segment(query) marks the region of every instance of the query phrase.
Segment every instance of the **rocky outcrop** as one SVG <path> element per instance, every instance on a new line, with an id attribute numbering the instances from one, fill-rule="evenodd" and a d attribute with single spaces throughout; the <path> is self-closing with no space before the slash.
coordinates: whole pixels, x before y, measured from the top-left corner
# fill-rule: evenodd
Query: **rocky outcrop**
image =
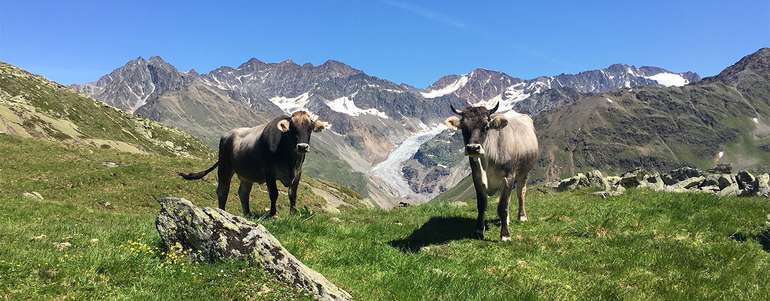
<path id="1" fill-rule="evenodd" d="M 619 177 L 603 177 L 600 171 L 591 171 L 588 176 L 580 172 L 575 176 L 562 180 L 552 187 L 559 191 L 566 191 L 591 188 L 601 190 L 594 194 L 604 197 L 615 196 L 622 194 L 626 188 L 644 188 L 656 191 L 675 192 L 692 192 L 711 193 L 720 196 L 759 196 L 770 197 L 770 175 L 762 174 L 755 176 L 749 172 L 744 170 L 734 174 L 711 173 L 711 171 L 722 171 L 729 170 L 722 167 L 711 169 L 707 172 L 692 167 L 684 167 L 662 174 L 657 172 L 637 169 L 625 173 Z"/>
<path id="2" fill-rule="evenodd" d="M 237 216 L 231 215 L 223 210 L 212 208 L 198 208 L 189 201 L 181 198 L 166 197 L 159 200 L 161 209 L 156 221 L 156 227 L 163 243 L 167 247 L 178 244 L 187 249 L 195 260 L 211 262 L 231 258 L 254 260 L 281 280 L 307 292 L 319 300 L 352 300 L 350 295 L 330 282 L 322 275 L 306 266 L 283 248 L 279 241 L 264 227 Z"/>

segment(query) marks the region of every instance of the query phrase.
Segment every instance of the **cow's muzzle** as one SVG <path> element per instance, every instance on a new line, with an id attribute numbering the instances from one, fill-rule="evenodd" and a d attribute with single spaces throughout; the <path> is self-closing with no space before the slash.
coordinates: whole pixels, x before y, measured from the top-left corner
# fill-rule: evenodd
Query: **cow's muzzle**
<path id="1" fill-rule="evenodd" d="M 485 152 L 480 144 L 467 144 L 465 147 L 465 154 L 469 156 L 477 156 L 481 155 Z"/>
<path id="2" fill-rule="evenodd" d="M 305 143 L 298 143 L 296 147 L 297 147 L 297 151 L 301 153 L 306 153 L 309 149 L 309 144 Z"/>

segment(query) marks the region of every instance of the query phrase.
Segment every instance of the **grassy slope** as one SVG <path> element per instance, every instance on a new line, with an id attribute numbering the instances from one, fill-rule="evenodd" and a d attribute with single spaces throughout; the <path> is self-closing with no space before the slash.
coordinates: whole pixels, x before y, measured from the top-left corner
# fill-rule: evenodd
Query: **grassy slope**
<path id="1" fill-rule="evenodd" d="M 211 162 L 188 158 L 176 158 L 153 155 L 140 155 L 101 149 L 92 149 L 37 140 L 12 137 L 0 133 L 0 150 L 4 163 L 0 169 L 0 298 L 33 299 L 67 296 L 77 299 L 128 298 L 132 299 L 147 298 L 175 299 L 205 296 L 212 298 L 223 296 L 229 299 L 282 299 L 286 296 L 301 297 L 298 293 L 272 280 L 271 276 L 243 263 L 228 263 L 212 265 L 190 265 L 168 264 L 174 260 L 154 251 L 159 241 L 154 228 L 154 219 L 159 207 L 154 199 L 168 195 L 185 197 L 201 206 L 215 206 L 215 177 L 211 175 L 204 181 L 183 181 L 174 174 L 180 170 L 197 170 Z M 307 185 L 301 185 L 299 205 L 310 208 L 302 211 L 305 217 L 320 210 L 326 202 L 311 192 Z M 270 206 L 264 186 L 252 191 L 251 207 L 259 211 Z M 238 181 L 234 181 L 227 210 L 240 214 L 240 205 L 235 194 Z M 306 177 L 302 182 L 318 187 L 329 186 L 339 191 L 351 193 L 342 188 Z M 288 205 L 286 194 L 279 195 L 279 214 L 286 214 Z M 23 198 L 22 193 L 35 191 L 41 194 L 46 200 L 40 201 Z M 57 251 L 54 243 L 70 242 L 73 246 L 65 252 Z M 104 162 L 116 162 L 120 167 L 105 167 Z M 46 235 L 47 239 L 31 240 L 39 235 Z M 352 197 L 343 201 L 356 204 Z"/>
<path id="2" fill-rule="evenodd" d="M 471 233 L 475 209 L 471 206 L 458 208 L 448 204 L 436 203 L 389 212 L 359 211 L 340 217 L 340 222 L 320 217 L 303 223 L 287 220 L 278 220 L 267 225 L 293 253 L 362 299 L 400 300 L 427 299 L 479 300 L 524 299 L 767 299 L 770 295 L 770 276 L 765 272 L 770 266 L 770 256 L 753 237 L 767 232 L 767 216 L 770 206 L 766 199 L 718 199 L 712 196 L 691 194 L 661 194 L 633 190 L 624 197 L 602 200 L 585 193 L 563 194 L 533 194 L 529 205 L 530 223 L 513 225 L 513 243 L 501 243 L 497 238 L 499 228 L 492 222 L 485 241 L 466 239 Z M 744 242 L 731 239 L 730 235 L 748 240 Z"/>
<path id="3" fill-rule="evenodd" d="M 101 144 L 105 141 L 129 144 L 144 152 L 171 155 L 185 154 L 200 157 L 210 156 L 210 149 L 187 134 L 174 129 L 163 126 L 158 123 L 134 117 L 89 98 L 80 95 L 68 88 L 27 72 L 11 65 L 0 62 L 0 109 L 7 113 L 0 116 L 0 125 L 7 122 L 18 130 L 22 129 L 34 137 L 63 141 L 76 144 L 91 144 L 98 147 L 108 147 L 111 143 Z M 21 124 L 15 124 L 12 120 L 21 116 Z M 7 130 L 0 127 L 0 132 Z"/>
<path id="4" fill-rule="evenodd" d="M 766 299 L 770 297 L 770 256 L 754 238 L 766 232 L 770 203 L 765 199 L 718 199 L 708 195 L 651 193 L 637 190 L 618 198 L 603 200 L 584 192 L 565 194 L 542 194 L 533 188 L 529 204 L 530 223 L 512 225 L 513 243 L 499 243 L 492 202 L 490 206 L 488 240 L 469 240 L 475 206 L 458 207 L 442 202 L 390 211 L 354 209 L 338 215 L 318 214 L 296 218 L 286 216 L 286 196 L 281 196 L 280 218 L 262 221 L 293 254 L 360 299 L 455 299 L 459 300 L 528 298 L 559 299 L 627 298 L 632 299 L 711 299 L 715 298 Z M 121 153 L 110 150 L 92 150 L 0 135 L 0 149 L 5 161 L 0 174 L 0 296 L 10 299 L 32 299 L 68 296 L 74 298 L 163 298 L 288 299 L 305 298 L 299 293 L 271 280 L 271 276 L 245 263 L 183 264 L 176 258 L 153 251 L 159 242 L 153 223 L 158 208 L 153 198 L 163 195 L 183 196 L 202 206 L 214 206 L 213 180 L 186 183 L 171 176 L 175 170 L 197 168 L 203 161 Z M 253 208 L 268 205 L 263 191 L 254 193 Z M 46 198 L 42 201 L 26 199 L 20 194 L 36 190 Z M 54 244 L 65 240 L 73 244 L 67 251 L 58 251 Z M 307 191 L 302 191 L 303 203 L 318 209 Z M 238 203 L 232 194 L 228 210 L 239 213 Z M 105 161 L 117 162 L 121 167 L 107 168 L 101 164 Z M 31 238 L 45 234 L 47 238 L 36 241 Z M 729 236 L 744 238 L 743 243 Z"/>

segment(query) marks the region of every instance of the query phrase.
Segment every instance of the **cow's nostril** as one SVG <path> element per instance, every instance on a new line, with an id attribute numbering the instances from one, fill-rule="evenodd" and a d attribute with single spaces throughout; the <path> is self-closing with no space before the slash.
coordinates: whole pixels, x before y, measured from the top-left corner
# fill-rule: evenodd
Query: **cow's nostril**
<path id="1" fill-rule="evenodd" d="M 309 148 L 309 144 L 305 143 L 301 143 L 297 144 L 297 150 L 299 151 L 306 152 Z"/>

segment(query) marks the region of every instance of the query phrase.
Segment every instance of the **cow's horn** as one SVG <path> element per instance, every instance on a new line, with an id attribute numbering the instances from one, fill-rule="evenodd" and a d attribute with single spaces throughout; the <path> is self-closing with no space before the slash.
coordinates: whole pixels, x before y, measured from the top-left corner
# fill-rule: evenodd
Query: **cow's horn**
<path id="1" fill-rule="evenodd" d="M 491 109 L 489 114 L 493 114 L 498 110 L 500 102 L 496 102 L 498 103 Z"/>
<path id="2" fill-rule="evenodd" d="M 463 112 L 460 110 L 455 109 L 453 106 L 453 105 L 450 104 L 450 107 L 453 112 L 458 115 L 462 115 Z"/>

